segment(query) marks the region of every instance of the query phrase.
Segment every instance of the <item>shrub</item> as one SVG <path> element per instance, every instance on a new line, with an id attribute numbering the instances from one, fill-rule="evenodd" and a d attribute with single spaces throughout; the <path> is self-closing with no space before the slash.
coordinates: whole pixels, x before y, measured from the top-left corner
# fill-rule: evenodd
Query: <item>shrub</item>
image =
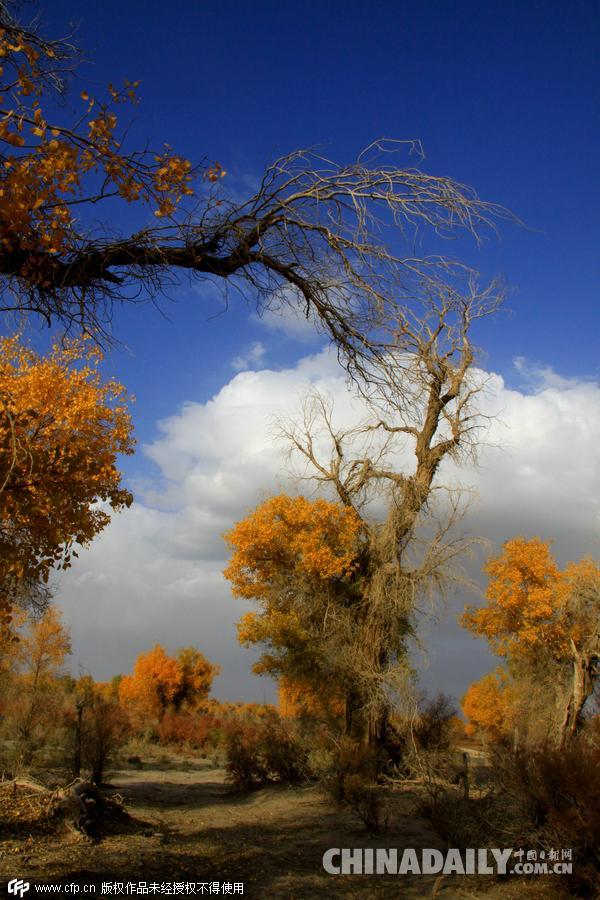
<path id="1" fill-rule="evenodd" d="M 164 715 L 157 728 L 157 736 L 159 743 L 174 745 L 180 747 L 186 746 L 196 749 L 203 750 L 211 740 L 212 734 L 217 724 L 217 720 L 212 716 L 203 712 L 193 713 L 181 713 L 169 712 Z"/>
<path id="2" fill-rule="evenodd" d="M 225 767 L 227 774 L 227 778 L 238 790 L 248 791 L 265 783 L 268 779 L 268 771 L 261 750 L 261 728 L 257 723 L 238 721 L 234 721 L 225 727 L 224 735 Z"/>
<path id="3" fill-rule="evenodd" d="M 453 846 L 461 847 L 509 845 L 547 851 L 556 848 L 572 848 L 574 869 L 568 886 L 575 896 L 597 896 L 600 889 L 600 774 L 598 745 L 583 734 L 563 749 L 541 744 L 535 749 L 515 753 L 506 747 L 496 747 L 493 752 L 486 790 L 477 798 L 465 802 L 459 789 L 448 785 L 428 811 L 436 828 Z"/>
<path id="4" fill-rule="evenodd" d="M 114 754 L 125 742 L 128 729 L 128 723 L 126 714 L 116 702 L 96 697 L 88 710 L 87 720 L 83 734 L 82 751 L 82 763 L 90 770 L 93 783 L 101 786 L 107 764 Z"/>
<path id="5" fill-rule="evenodd" d="M 419 747 L 423 750 L 444 750 L 449 748 L 453 733 L 456 729 L 457 708 L 453 698 L 440 692 L 433 698 L 429 699 L 424 697 L 419 705 L 419 714 L 413 729 L 413 737 Z"/>
<path id="6" fill-rule="evenodd" d="M 223 727 L 223 738 L 227 778 L 237 789 L 247 791 L 269 782 L 300 782 L 307 774 L 306 753 L 298 741 L 292 724 L 281 719 L 275 711 L 265 716 L 256 717 L 248 713 L 229 716 Z"/>
<path id="7" fill-rule="evenodd" d="M 515 758 L 515 768 L 523 789 L 532 800 L 530 811 L 532 823 L 540 829 L 543 841 L 557 847 L 573 848 L 574 860 L 574 873 L 581 883 L 600 891 L 600 760 L 598 747 L 582 739 L 573 741 L 563 749 L 543 746 L 530 754 L 518 754 Z"/>
<path id="8" fill-rule="evenodd" d="M 387 830 L 388 822 L 388 814 L 385 789 L 377 780 L 382 765 L 378 753 L 344 736 L 329 752 L 321 750 L 312 754 L 310 758 L 311 767 L 319 779 L 323 788 L 338 804 L 348 806 L 355 814 L 370 832 L 378 834 Z"/>

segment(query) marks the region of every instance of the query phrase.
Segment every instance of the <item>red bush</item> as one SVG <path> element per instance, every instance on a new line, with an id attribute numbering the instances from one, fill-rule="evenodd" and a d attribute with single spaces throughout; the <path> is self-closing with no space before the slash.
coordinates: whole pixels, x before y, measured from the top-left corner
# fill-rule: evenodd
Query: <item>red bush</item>
<path id="1" fill-rule="evenodd" d="M 217 720 L 209 714 L 205 713 L 186 714 L 171 712 L 164 715 L 157 728 L 157 736 L 160 743 L 181 746 L 186 745 L 196 749 L 204 749 L 209 742 L 211 735 L 218 724 Z"/>

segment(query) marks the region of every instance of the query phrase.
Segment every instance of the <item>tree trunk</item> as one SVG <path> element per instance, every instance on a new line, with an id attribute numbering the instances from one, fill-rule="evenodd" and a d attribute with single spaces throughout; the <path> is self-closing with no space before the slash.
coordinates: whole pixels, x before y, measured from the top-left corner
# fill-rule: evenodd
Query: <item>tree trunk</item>
<path id="1" fill-rule="evenodd" d="M 369 725 L 364 712 L 364 704 L 359 696 L 356 692 L 352 691 L 346 696 L 345 711 L 345 735 L 355 741 L 362 746 L 367 747 L 370 743 L 370 732 Z"/>
<path id="2" fill-rule="evenodd" d="M 560 729 L 559 746 L 563 747 L 573 736 L 581 726 L 581 714 L 586 701 L 593 691 L 592 664 L 590 660 L 583 656 L 573 646 L 572 677 L 568 697 L 563 718 Z"/>

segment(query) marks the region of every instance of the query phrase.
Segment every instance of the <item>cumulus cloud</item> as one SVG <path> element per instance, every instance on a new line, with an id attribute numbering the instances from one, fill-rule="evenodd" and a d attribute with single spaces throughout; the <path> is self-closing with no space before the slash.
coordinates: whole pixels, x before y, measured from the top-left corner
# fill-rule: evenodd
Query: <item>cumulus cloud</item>
<path id="1" fill-rule="evenodd" d="M 156 476 L 131 509 L 119 515 L 60 581 L 59 598 L 72 632 L 76 658 L 99 679 L 130 669 L 137 654 L 159 641 L 172 650 L 191 643 L 223 667 L 215 691 L 221 697 L 262 700 L 273 695 L 269 684 L 250 675 L 253 653 L 236 645 L 235 622 L 248 607 L 232 597 L 221 573 L 227 557 L 222 534 L 270 492 L 291 488 L 284 449 L 273 440 L 276 415 L 291 415 L 314 387 L 332 397 L 341 426 L 360 418 L 360 403 L 351 395 L 334 353 L 326 350 L 302 359 L 290 370 L 240 371 L 206 404 L 190 400 L 168 419 L 158 423 L 156 440 L 142 450 L 156 466 Z M 510 389 L 500 375 L 490 374 L 482 409 L 491 417 L 477 467 L 461 471 L 449 464 L 443 477 L 473 487 L 478 495 L 465 523 L 470 531 L 488 538 L 496 550 L 502 541 L 517 534 L 551 538 L 560 561 L 598 553 L 600 477 L 596 451 L 600 443 L 600 388 L 591 382 L 560 379 L 549 369 L 525 389 Z M 460 695 L 470 681 L 491 666 L 483 645 L 459 629 L 455 616 L 469 596 L 450 599 L 449 609 L 425 626 L 428 660 L 419 660 L 425 683 Z"/>
<path id="2" fill-rule="evenodd" d="M 255 341 L 250 344 L 246 351 L 241 354 L 234 357 L 231 363 L 233 370 L 240 371 L 250 368 L 256 367 L 263 359 L 265 355 L 266 349 L 263 343 L 259 341 Z"/>

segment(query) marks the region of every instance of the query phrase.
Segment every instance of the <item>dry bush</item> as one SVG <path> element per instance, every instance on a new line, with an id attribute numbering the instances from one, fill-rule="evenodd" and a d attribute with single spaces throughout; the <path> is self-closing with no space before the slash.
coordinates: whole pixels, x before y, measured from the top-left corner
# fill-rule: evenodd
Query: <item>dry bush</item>
<path id="1" fill-rule="evenodd" d="M 434 698 L 423 697 L 419 705 L 417 718 L 413 726 L 413 737 L 418 747 L 425 751 L 432 750 L 446 750 L 450 745 L 455 727 L 455 720 L 458 712 L 454 699 L 440 691 Z"/>
<path id="2" fill-rule="evenodd" d="M 453 816 L 458 804 L 475 791 L 480 795 L 481 769 L 471 763 L 467 755 L 445 746 L 423 751 L 413 742 L 412 749 L 406 751 L 401 764 L 394 769 L 389 779 L 390 783 L 405 785 L 408 780 L 417 785 L 417 812 L 436 823 L 442 817 L 445 823 L 449 817 Z M 465 846 L 476 846 L 471 843 Z"/>
<path id="3" fill-rule="evenodd" d="M 385 832 L 388 826 L 388 812 L 385 787 L 379 783 L 379 774 L 382 767 L 379 753 L 375 750 L 367 748 L 345 736 L 329 752 L 323 749 L 315 751 L 309 758 L 310 766 L 326 793 L 340 805 L 348 806 L 362 822 L 369 832 L 377 834 Z"/>
<path id="4" fill-rule="evenodd" d="M 382 785 L 374 784 L 367 782 L 358 774 L 347 774 L 344 783 L 344 801 L 359 818 L 369 832 L 376 834 L 384 833 L 388 828 L 389 816 L 385 790 Z"/>
<path id="5" fill-rule="evenodd" d="M 573 872 L 568 886 L 575 896 L 597 896 L 600 889 L 600 788 L 599 745 L 584 734 L 562 749 L 547 745 L 540 745 L 535 749 L 516 753 L 505 747 L 494 747 L 486 788 L 479 796 L 465 800 L 460 789 L 450 784 L 438 793 L 435 803 L 423 806 L 435 826 L 454 847 L 510 846 L 541 850 L 569 848 L 573 849 Z"/>
<path id="6" fill-rule="evenodd" d="M 600 892 L 600 747 L 578 738 L 562 749 L 545 745 L 529 755 L 522 754 L 515 756 L 515 767 L 524 789 L 532 799 L 532 821 L 541 831 L 542 840 L 550 846 L 573 848 L 574 862 L 574 875 L 580 885 Z"/>
<path id="7" fill-rule="evenodd" d="M 53 767 L 60 755 L 63 742 L 62 723 L 65 695 L 61 681 L 57 679 L 44 686 L 36 700 L 35 715 L 32 719 L 28 713 L 32 704 L 22 684 L 17 679 L 4 696 L 4 713 L 0 718 L 0 768 L 7 773 L 23 773 L 30 770 L 35 771 L 48 766 Z"/>
<path id="8" fill-rule="evenodd" d="M 156 742 L 140 736 L 129 737 L 129 738 L 120 750 L 119 755 L 122 761 L 135 768 L 167 769 L 172 768 L 172 760 L 168 752 Z"/>
<path id="9" fill-rule="evenodd" d="M 223 744 L 225 756 L 225 767 L 228 779 L 238 790 L 247 791 L 269 782 L 286 782 L 297 783 L 307 777 L 307 753 L 297 738 L 292 725 L 274 712 L 268 716 L 255 718 L 247 714 L 241 714 L 230 716 L 223 726 Z"/>
<path id="10" fill-rule="evenodd" d="M 0 780 L 3 781 L 13 779 L 19 776 L 23 772 L 24 768 L 23 759 L 16 741 L 12 740 L 0 740 Z"/>
<path id="11" fill-rule="evenodd" d="M 240 791 L 248 791 L 263 784 L 268 781 L 268 773 L 264 759 L 261 753 L 261 726 L 257 723 L 235 721 L 227 724 L 224 734 L 225 766 L 228 780 Z"/>
<path id="12" fill-rule="evenodd" d="M 204 750 L 212 741 L 214 731 L 218 724 L 217 719 L 212 715 L 199 712 L 192 714 L 169 712 L 164 715 L 157 728 L 158 743 L 172 745 L 182 748 L 188 747 L 197 750 Z"/>
<path id="13" fill-rule="evenodd" d="M 96 698 L 94 704 L 89 708 L 83 736 L 82 749 L 82 764 L 90 771 L 92 780 L 95 785 L 102 785 L 107 764 L 114 759 L 117 752 L 125 743 L 128 731 L 128 720 L 125 711 L 115 702 Z"/>

